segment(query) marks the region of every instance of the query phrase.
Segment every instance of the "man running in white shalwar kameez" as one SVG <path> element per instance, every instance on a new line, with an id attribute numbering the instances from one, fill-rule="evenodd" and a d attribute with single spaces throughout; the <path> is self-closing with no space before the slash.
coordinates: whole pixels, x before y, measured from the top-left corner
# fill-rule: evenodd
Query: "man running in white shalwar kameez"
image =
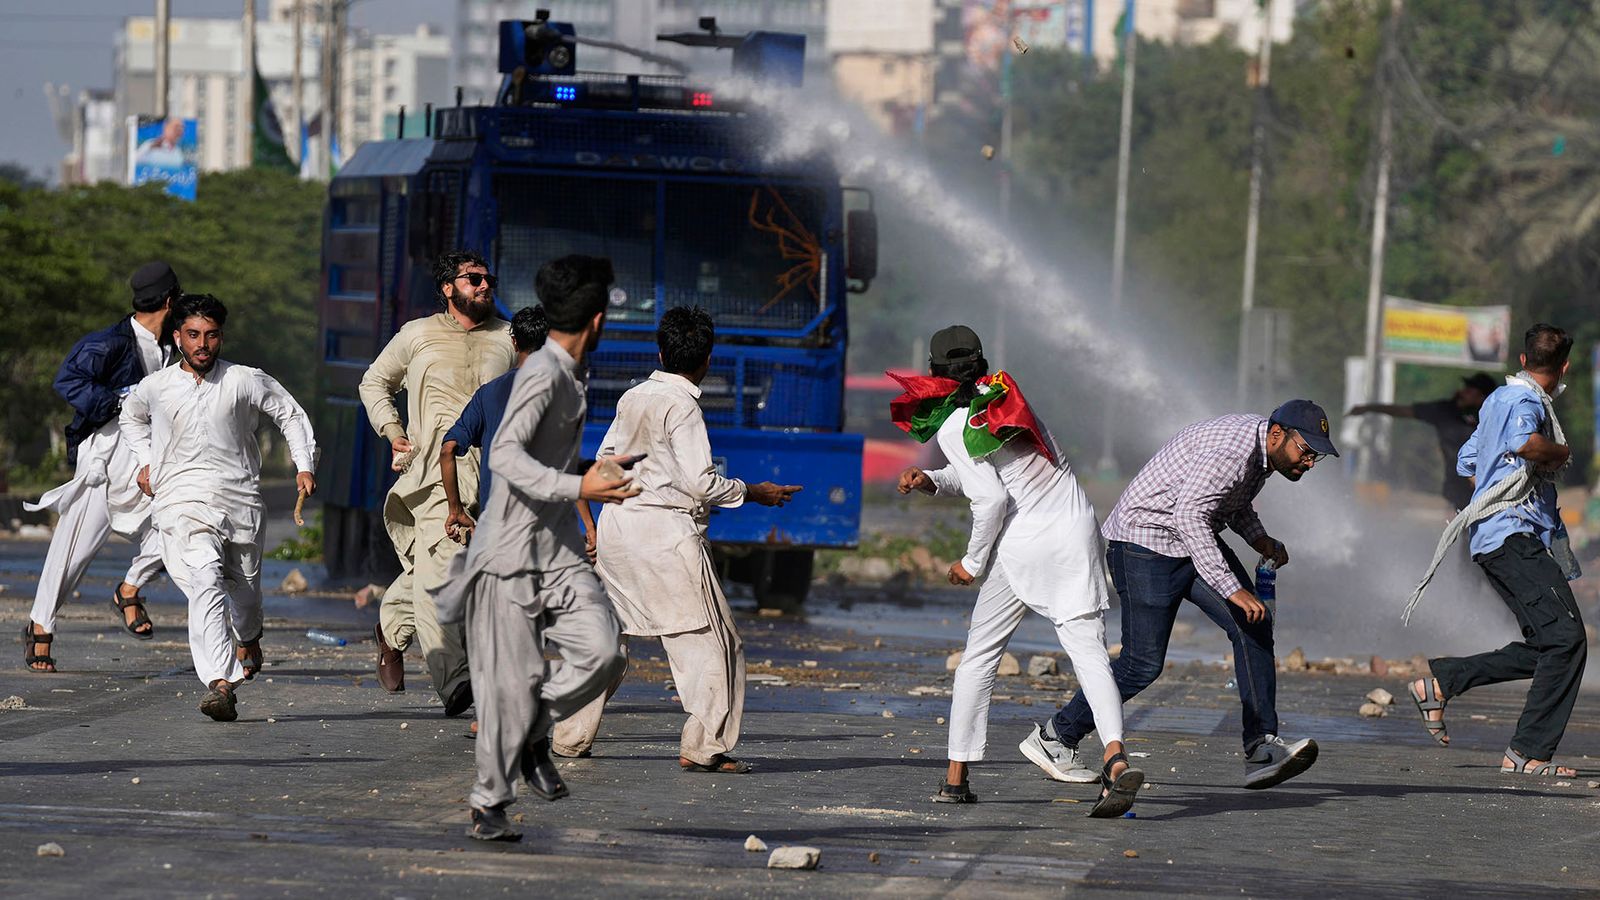
<path id="1" fill-rule="evenodd" d="M 472 820 L 468 836 L 482 840 L 515 840 L 521 837 L 503 811 L 515 798 L 514 784 L 521 773 L 535 794 L 552 801 L 569 793 L 549 755 L 550 724 L 583 707 L 617 677 L 625 662 L 619 651 L 619 626 L 604 588 L 587 559 L 575 509 L 575 501 L 620 502 L 627 494 L 628 478 L 610 479 L 595 465 L 582 475 L 574 474 L 586 411 L 586 356 L 598 344 L 605 322 L 613 271 L 608 259 L 572 255 L 544 264 L 534 284 L 551 329 L 546 343 L 518 368 L 508 402 L 488 452 L 494 483 L 468 548 L 457 554 L 435 599 L 441 623 L 465 622 L 467 653 L 479 724 L 475 747 L 477 778 L 469 796 Z M 559 663 L 545 660 L 546 647 L 560 650 Z"/>
<path id="2" fill-rule="evenodd" d="M 165 262 L 150 262 L 137 269 L 130 278 L 133 313 L 114 325 L 78 340 L 61 366 L 53 386 L 76 412 L 66 431 L 69 461 L 75 464 L 74 478 L 24 507 L 30 511 L 53 510 L 60 514 L 38 580 L 26 643 L 25 662 L 32 671 L 51 672 L 57 670 L 51 650 L 58 610 L 74 592 L 90 564 L 114 532 L 137 544 L 134 558 L 111 600 L 122 615 L 124 629 L 144 641 L 155 636 L 139 590 L 161 571 L 160 535 L 149 523 L 150 503 L 137 484 L 138 468 L 121 437 L 118 415 L 125 396 L 142 378 L 162 368 L 170 359 L 171 347 L 162 344 L 160 337 L 168 305 L 182 293 L 175 274 Z"/>
<path id="3" fill-rule="evenodd" d="M 985 758 L 988 711 L 997 669 L 1009 640 L 1029 608 L 1050 620 L 1100 727 L 1105 749 L 1101 798 L 1089 814 L 1096 817 L 1118 817 L 1130 808 L 1144 775 L 1129 766 L 1122 742 L 1122 708 L 1104 640 L 1104 615 L 1110 603 L 1096 513 L 1046 426 L 1034 416 L 1014 384 L 1004 372 L 990 376 L 977 334 L 960 325 L 939 330 L 930 341 L 932 378 L 900 378 L 908 391 L 893 403 L 895 422 L 922 441 L 934 436 L 949 465 L 928 473 L 912 466 L 902 473 L 898 490 L 968 497 L 973 525 L 965 557 L 950 566 L 949 582 L 967 586 L 982 577 L 966 645 L 954 677 L 947 776 L 934 801 L 967 804 L 977 799 L 968 784 L 968 763 Z"/>
<path id="4" fill-rule="evenodd" d="M 256 432 L 262 412 L 270 417 L 282 433 L 297 470 L 297 487 L 302 496 L 313 494 L 316 447 L 310 420 L 302 408 L 277 381 L 260 370 L 220 360 L 227 309 L 211 295 L 184 295 L 174 305 L 169 319 L 182 362 L 144 378 L 125 403 L 120 417 L 123 433 L 142 468 L 140 483 L 153 498 L 152 518 L 162 537 L 163 558 L 170 576 L 188 598 L 189 642 L 198 677 L 209 689 L 199 708 L 215 721 L 236 719 L 234 688 L 254 677 L 262 662 L 260 643 L 263 627 L 260 584 L 264 512 L 259 483 L 261 461 Z"/>
<path id="5" fill-rule="evenodd" d="M 729 755 L 739 739 L 745 688 L 745 666 L 741 643 L 705 538 L 711 507 L 736 508 L 748 499 L 767 506 L 783 505 L 800 487 L 764 483 L 750 484 L 717 474 L 699 401 L 699 384 L 708 372 L 715 335 L 711 317 L 700 308 L 675 308 L 664 312 L 656 335 L 662 368 L 622 395 L 598 455 L 645 455 L 633 471 L 642 493 L 604 511 L 597 524 L 597 569 L 614 603 L 625 635 L 660 637 L 687 720 L 680 736 L 680 765 L 685 771 L 743 773 L 751 767 Z M 553 752 L 568 757 L 585 755 L 596 737 L 604 704 L 617 685 L 555 728 Z"/>

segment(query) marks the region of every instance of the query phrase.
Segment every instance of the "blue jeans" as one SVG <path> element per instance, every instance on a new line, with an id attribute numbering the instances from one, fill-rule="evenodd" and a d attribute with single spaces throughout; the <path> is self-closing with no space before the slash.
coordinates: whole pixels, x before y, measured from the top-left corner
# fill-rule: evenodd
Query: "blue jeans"
<path id="1" fill-rule="evenodd" d="M 1124 703 L 1155 681 L 1163 671 L 1170 637 L 1180 604 L 1187 598 L 1227 633 L 1233 645 L 1237 684 L 1243 708 L 1243 739 L 1246 752 L 1252 751 L 1265 735 L 1278 733 L 1278 720 L 1275 705 L 1276 681 L 1272 617 L 1250 624 L 1240 610 L 1199 577 L 1190 557 L 1166 557 L 1134 543 L 1111 541 L 1107 553 L 1108 565 L 1120 599 L 1122 622 L 1122 651 L 1111 667 Z M 1075 747 L 1094 727 L 1094 719 L 1081 690 L 1053 719 L 1055 734 L 1066 746 Z M 1233 573 L 1247 586 L 1254 584 L 1234 553 L 1224 544 L 1220 547 Z"/>

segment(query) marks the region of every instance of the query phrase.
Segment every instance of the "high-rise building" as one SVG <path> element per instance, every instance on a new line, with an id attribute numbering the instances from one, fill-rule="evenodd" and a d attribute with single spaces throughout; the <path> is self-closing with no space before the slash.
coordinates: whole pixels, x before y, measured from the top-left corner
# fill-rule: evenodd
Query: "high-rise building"
<path id="1" fill-rule="evenodd" d="M 408 135 L 417 136 L 422 133 L 422 120 L 427 104 L 442 106 L 453 101 L 453 92 L 450 80 L 451 51 L 449 38 L 432 26 L 423 25 L 410 35 L 359 34 L 351 38 L 343 64 L 340 138 L 347 154 L 366 141 L 397 137 L 400 110 L 404 107 L 409 122 Z"/>
<path id="2" fill-rule="evenodd" d="M 347 31 L 339 69 L 339 145 L 347 158 L 360 143 L 395 135 L 402 105 L 420 133 L 424 105 L 448 103 L 452 95 L 449 38 L 433 26 L 421 25 L 413 34 L 374 34 L 359 30 Z M 174 18 L 170 30 L 168 112 L 173 117 L 197 119 L 198 165 L 204 171 L 232 169 L 249 165 L 247 94 L 242 21 L 237 18 L 215 19 Z M 118 135 L 113 166 L 126 177 L 126 117 L 155 115 L 155 23 L 152 17 L 127 18 L 116 38 L 112 100 Z M 255 61 L 284 128 L 291 158 L 300 157 L 293 88 L 295 0 L 273 0 L 265 17 L 256 24 Z M 300 115 L 310 123 L 322 109 L 321 63 L 326 11 L 333 0 L 301 0 Z"/>
<path id="3" fill-rule="evenodd" d="M 246 128 L 252 111 L 245 108 L 246 89 L 242 22 L 238 19 L 173 18 L 169 33 L 169 69 L 168 112 L 172 117 L 197 119 L 198 165 L 203 172 L 248 166 L 250 157 Z M 119 120 L 156 114 L 155 79 L 155 20 L 150 16 L 126 18 L 115 42 L 113 95 Z M 294 56 L 292 24 L 268 20 L 257 24 L 256 62 L 282 120 L 289 121 L 292 102 L 290 87 Z M 302 56 L 303 98 L 307 113 L 320 108 L 319 72 L 321 39 L 318 29 L 306 28 Z M 126 168 L 125 137 L 117 151 L 118 164 Z"/>

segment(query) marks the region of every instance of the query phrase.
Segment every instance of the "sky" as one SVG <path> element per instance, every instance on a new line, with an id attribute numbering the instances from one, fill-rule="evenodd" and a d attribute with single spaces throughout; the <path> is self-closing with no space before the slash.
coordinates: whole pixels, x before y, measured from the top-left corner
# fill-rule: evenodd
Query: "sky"
<path id="1" fill-rule="evenodd" d="M 39 177 L 53 181 L 58 163 L 70 146 L 58 135 L 43 88 L 46 83 L 70 85 L 73 98 L 81 88 L 111 89 L 114 36 L 125 16 L 154 14 L 156 0 L 0 0 L 0 162 L 18 163 Z M 450 0 L 356 0 L 351 13 L 351 25 L 377 32 L 409 32 L 425 21 L 453 32 L 456 4 Z M 173 17 L 242 17 L 243 0 L 170 0 Z M 267 0 L 258 0 L 258 16 L 266 18 Z"/>

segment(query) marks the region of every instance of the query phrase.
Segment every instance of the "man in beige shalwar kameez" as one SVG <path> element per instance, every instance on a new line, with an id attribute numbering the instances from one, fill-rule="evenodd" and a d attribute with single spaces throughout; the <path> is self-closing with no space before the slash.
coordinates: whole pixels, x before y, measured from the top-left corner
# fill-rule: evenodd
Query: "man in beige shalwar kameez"
<path id="1" fill-rule="evenodd" d="M 800 487 L 749 483 L 717 475 L 699 402 L 699 384 L 708 371 L 715 331 L 709 314 L 698 308 L 675 308 L 663 314 L 657 336 L 662 368 L 620 397 L 613 422 L 601 443 L 599 457 L 646 454 L 632 471 L 642 493 L 603 511 L 596 531 L 597 569 L 614 604 L 625 635 L 661 638 L 687 720 L 682 730 L 679 765 L 690 771 L 737 773 L 749 771 L 749 765 L 729 755 L 739 738 L 745 687 L 743 648 L 716 573 L 706 536 L 710 507 L 735 508 L 747 499 L 769 506 L 784 504 Z M 617 687 L 614 683 L 608 692 L 554 728 L 551 750 L 564 757 L 586 755 L 596 736 L 604 704 Z"/>
<path id="2" fill-rule="evenodd" d="M 372 427 L 392 444 L 395 468 L 403 472 L 384 502 L 384 522 L 400 560 L 403 572 L 383 594 L 377 637 L 380 653 L 379 681 L 390 691 L 404 690 L 400 655 L 414 641 L 422 646 L 433 685 L 449 715 L 459 715 L 471 704 L 472 692 L 461 628 L 440 626 L 431 592 L 442 586 L 449 562 L 462 546 L 445 533 L 449 509 L 438 459 L 442 439 L 479 387 L 511 369 L 515 356 L 510 324 L 496 315 L 493 297 L 495 282 L 481 257 L 469 251 L 451 251 L 435 262 L 434 277 L 446 311 L 406 323 L 367 370 L 358 389 Z M 476 510 L 479 452 L 472 450 L 458 462 L 462 505 Z M 407 395 L 407 420 L 404 426 L 392 397 L 403 389 Z"/>

